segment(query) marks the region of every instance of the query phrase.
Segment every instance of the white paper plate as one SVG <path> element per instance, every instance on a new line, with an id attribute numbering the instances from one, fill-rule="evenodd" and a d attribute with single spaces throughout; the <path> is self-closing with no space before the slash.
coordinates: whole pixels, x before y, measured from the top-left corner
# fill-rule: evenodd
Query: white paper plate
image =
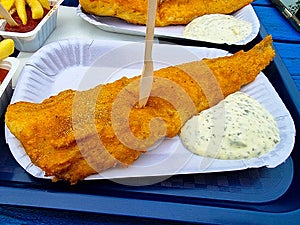
<path id="1" fill-rule="evenodd" d="M 127 34 L 136 35 L 145 35 L 146 27 L 141 25 L 130 24 L 123 20 L 117 18 L 111 17 L 104 17 L 88 14 L 82 11 L 80 4 L 77 8 L 77 15 L 81 17 L 84 20 L 90 23 L 103 30 L 111 32 Z M 252 24 L 252 32 L 246 39 L 234 44 L 239 45 L 244 45 L 252 41 L 257 35 L 259 33 L 260 23 L 254 10 L 251 5 L 248 5 L 243 8 L 232 14 L 236 18 L 244 20 Z M 181 25 L 176 26 L 158 27 L 155 28 L 155 37 L 166 37 L 187 39 L 182 36 L 185 26 Z"/>
<path id="2" fill-rule="evenodd" d="M 70 89 L 84 90 L 95 86 L 100 83 L 110 82 L 124 75 L 131 76 L 141 73 L 142 67 L 144 43 L 138 43 L 114 41 L 86 40 L 73 39 L 56 42 L 45 46 L 33 55 L 22 71 L 12 99 L 12 103 L 20 101 L 39 102 L 65 89 Z M 256 80 L 242 89 L 266 107 L 275 118 L 279 126 L 281 141 L 270 153 L 250 160 L 225 160 L 211 159 L 195 155 L 186 150 L 178 137 L 163 140 L 158 147 L 141 156 L 134 164 L 127 168 L 113 168 L 96 175 L 89 176 L 85 179 L 97 179 L 141 177 L 151 177 L 161 175 L 167 176 L 177 174 L 201 173 L 227 171 L 266 166 L 271 167 L 276 167 L 287 159 L 292 151 L 295 139 L 295 129 L 293 121 L 288 111 L 276 92 L 264 74 L 260 73 Z M 183 47 L 176 45 L 154 45 L 153 52 L 156 69 L 162 67 L 192 61 L 196 59 L 217 57 L 227 55 L 226 51 L 215 49 L 187 47 Z M 6 129 L 6 140 L 15 158 L 24 169 L 35 177 L 46 178 L 43 171 L 32 163 L 18 140 Z"/>

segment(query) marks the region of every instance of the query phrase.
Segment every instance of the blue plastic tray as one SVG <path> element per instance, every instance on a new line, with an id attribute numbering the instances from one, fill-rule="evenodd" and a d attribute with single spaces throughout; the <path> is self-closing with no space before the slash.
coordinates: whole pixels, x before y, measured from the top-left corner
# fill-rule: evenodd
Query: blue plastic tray
<path id="1" fill-rule="evenodd" d="M 149 186 L 136 187 L 132 186 L 124 186 L 114 182 L 104 181 L 84 181 L 80 186 L 84 187 L 86 193 L 89 193 L 89 190 L 95 191 L 96 190 L 125 191 L 129 194 L 133 195 L 148 194 L 155 194 L 164 195 L 170 197 L 183 197 L 219 200 L 223 200 L 240 202 L 259 203 L 269 202 L 277 199 L 283 195 L 291 184 L 293 176 L 293 163 L 290 157 L 286 162 L 274 169 L 263 168 L 255 169 L 249 169 L 240 171 L 219 173 L 187 175 L 182 175 L 174 176 L 162 182 Z M 24 186 L 29 185 L 33 187 L 38 187 L 42 184 L 47 186 L 49 182 L 33 178 L 16 163 L 8 147 L 5 143 L 3 136 L 0 141 L 0 182 L 12 185 Z M 50 186 L 60 186 L 58 183 Z M 77 189 L 77 187 L 72 187 L 72 189 Z M 78 188 L 80 191 L 82 188 Z"/>

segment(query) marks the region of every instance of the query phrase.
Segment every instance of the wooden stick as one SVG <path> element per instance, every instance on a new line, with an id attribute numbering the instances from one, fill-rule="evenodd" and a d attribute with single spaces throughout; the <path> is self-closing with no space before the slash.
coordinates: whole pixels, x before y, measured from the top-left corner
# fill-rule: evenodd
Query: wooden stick
<path id="1" fill-rule="evenodd" d="M 155 23 L 157 4 L 157 0 L 149 0 L 148 3 L 147 26 L 146 24 L 145 48 L 144 59 L 144 65 L 143 70 L 140 81 L 139 103 L 139 107 L 144 107 L 146 104 L 150 95 L 151 89 L 152 89 L 153 77 L 153 73 L 154 67 L 153 69 L 152 51 L 154 35 Z"/>
<path id="2" fill-rule="evenodd" d="M 0 2 L 0 13 L 10 26 L 19 26 L 16 22 L 11 16 L 10 14 Z"/>

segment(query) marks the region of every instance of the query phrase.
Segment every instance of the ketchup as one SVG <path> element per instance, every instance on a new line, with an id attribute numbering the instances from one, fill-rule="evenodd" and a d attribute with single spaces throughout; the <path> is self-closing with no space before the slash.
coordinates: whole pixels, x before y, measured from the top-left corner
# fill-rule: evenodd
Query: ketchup
<path id="1" fill-rule="evenodd" d="M 30 7 L 26 7 L 27 17 L 27 24 L 25 25 L 23 25 L 21 20 L 16 12 L 13 13 L 12 16 L 19 25 L 20 26 L 11 26 L 7 23 L 5 27 L 5 31 L 16 32 L 24 33 L 27 32 L 34 30 L 35 28 L 39 23 L 42 19 L 32 19 L 32 13 Z M 44 13 L 43 17 L 50 11 L 44 8 Z"/>
<path id="2" fill-rule="evenodd" d="M 2 83 L 9 71 L 5 69 L 0 68 L 0 85 Z"/>

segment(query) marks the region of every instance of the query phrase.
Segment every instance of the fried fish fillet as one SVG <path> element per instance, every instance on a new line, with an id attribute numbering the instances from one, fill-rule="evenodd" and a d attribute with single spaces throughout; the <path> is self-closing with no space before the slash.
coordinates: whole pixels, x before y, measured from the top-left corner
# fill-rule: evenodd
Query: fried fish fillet
<path id="1" fill-rule="evenodd" d="M 47 176 L 54 176 L 54 181 L 62 179 L 74 184 L 88 176 L 102 171 L 117 165 L 126 166 L 130 165 L 150 146 L 164 136 L 172 137 L 178 134 L 183 124 L 193 115 L 216 104 L 226 96 L 238 90 L 243 86 L 253 81 L 256 77 L 271 61 L 275 55 L 272 45 L 272 40 L 269 36 L 247 52 L 241 51 L 233 55 L 211 59 L 207 59 L 165 68 L 155 71 L 153 85 L 149 99 L 145 107 L 139 109 L 138 105 L 140 76 L 129 78 L 124 77 L 114 82 L 101 85 L 86 91 L 66 90 L 39 103 L 19 102 L 9 105 L 5 117 L 6 124 L 10 131 L 22 144 L 31 161 L 45 172 Z"/>
<path id="2" fill-rule="evenodd" d="M 207 14 L 213 14 L 215 13 L 228 14 L 232 13 L 253 2 L 253 0 L 239 0 L 241 1 L 230 0 L 163 0 L 158 6 L 156 18 L 156 26 L 178 25 L 179 24 L 186 25 L 195 18 Z M 120 18 L 130 23 L 145 25 L 147 20 L 147 12 L 148 0 L 79 0 L 80 4 L 83 10 L 88 13 L 100 16 L 111 16 Z"/>

